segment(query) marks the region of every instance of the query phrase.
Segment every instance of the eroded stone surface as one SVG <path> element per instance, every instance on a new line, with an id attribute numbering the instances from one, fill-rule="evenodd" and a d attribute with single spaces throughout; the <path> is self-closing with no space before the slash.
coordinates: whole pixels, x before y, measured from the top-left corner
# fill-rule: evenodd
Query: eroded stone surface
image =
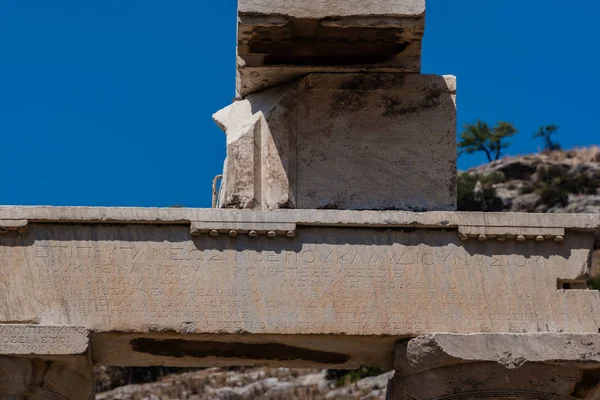
<path id="1" fill-rule="evenodd" d="M 539 333 L 535 334 L 496 334 L 463 335 L 443 334 L 434 334 L 416 338 L 398 345 L 396 352 L 396 374 L 389 386 L 388 397 L 394 400 L 430 400 L 442 398 L 483 398 L 487 399 L 504 398 L 526 399 L 535 398 L 571 399 L 576 398 L 595 399 L 600 393 L 600 356 L 598 352 L 600 341 L 600 334 Z"/>
<path id="2" fill-rule="evenodd" d="M 35 355 L 39 356 L 62 355 L 70 355 L 83 354 L 88 350 L 89 340 L 89 333 L 87 329 L 82 327 L 9 324 L 0 325 L 0 355 Z"/>
<path id="3" fill-rule="evenodd" d="M 228 147 L 220 202 L 223 207 L 267 209 L 288 208 L 315 209 L 344 209 L 453 210 L 456 206 L 456 169 L 455 132 L 456 126 L 455 77 L 387 74 L 312 74 L 293 84 L 285 85 L 253 95 L 222 110 L 213 117 L 226 130 Z"/>
<path id="4" fill-rule="evenodd" d="M 600 242 L 600 214 L 562 214 L 548 213 L 544 214 L 492 212 L 429 212 L 421 213 L 398 211 L 351 211 L 329 210 L 301 210 L 283 209 L 266 212 L 247 210 L 217 209 L 100 207 L 6 206 L 0 206 L 0 219 L 9 220 L 19 220 L 20 226 L 27 223 L 108 224 L 165 225 L 188 225 L 192 222 L 202 222 L 207 224 L 228 223 L 290 223 L 307 226 L 322 227 L 387 228 L 457 229 L 462 226 L 508 228 L 521 227 L 527 229 L 538 227 L 544 230 L 551 228 L 560 228 L 570 231 L 596 233 L 596 247 Z"/>
<path id="5" fill-rule="evenodd" d="M 93 374 L 88 354 L 84 356 L 61 357 L 51 358 L 24 358 L 0 356 L 0 398 L 13 400 L 22 399 L 33 399 L 90 400 L 94 398 Z"/>
<path id="6" fill-rule="evenodd" d="M 598 215 L 519 215 L 436 212 L 432 213 L 283 210 L 268 212 L 226 210 L 66 208 L 0 207 L 0 218 L 27 221 L 26 231 L 12 231 L 0 236 L 0 318 L 1 322 L 32 321 L 42 324 L 78 324 L 92 330 L 103 363 L 197 366 L 255 364 L 352 367 L 377 364 L 390 368 L 395 341 L 432 332 L 597 332 L 600 297 L 597 291 L 564 289 L 558 282 L 581 279 L 589 272 L 589 257 L 600 222 Z M 564 241 L 460 240 L 459 227 L 498 227 L 518 225 L 530 235 L 563 225 Z M 251 229 L 262 229 L 268 227 L 254 238 Z M 269 229 L 284 228 L 271 238 Z M 290 356 L 268 357 L 269 351 Z M 294 228 L 293 238 L 284 233 Z M 241 228 L 237 236 L 228 231 Z M 106 343 L 115 342 L 113 350 Z"/>
<path id="7" fill-rule="evenodd" d="M 411 17 L 423 17 L 425 10 L 425 0 L 397 0 L 384 2 L 376 0 L 255 0 L 239 0 L 239 13 L 246 14 L 278 15 L 304 19 L 321 19 L 325 18 L 365 16 L 370 17 L 398 16 Z"/>
<path id="8" fill-rule="evenodd" d="M 0 285 L 3 294 L 0 321 L 36 319 L 45 324 L 71 323 L 88 327 L 95 331 L 133 331 L 170 330 L 188 333 L 236 333 L 386 335 L 416 335 L 430 332 L 521 331 L 536 332 L 542 330 L 584 332 L 597 332 L 598 291 L 558 290 L 557 279 L 575 279 L 587 273 L 594 235 L 569 231 L 563 243 L 460 241 L 457 232 L 437 230 L 404 231 L 299 227 L 295 238 L 191 236 L 187 226 L 99 225 L 58 225 L 30 224 L 27 233 L 0 236 L 0 264 L 6 276 Z"/>
<path id="9" fill-rule="evenodd" d="M 151 333 L 93 333 L 93 352 L 95 361 L 101 365 L 132 366 L 167 365 L 181 367 L 218 367 L 268 365 L 274 367 L 315 368 L 341 368 L 356 369 L 363 365 L 379 366 L 388 370 L 393 369 L 393 350 L 397 337 L 314 335 L 284 335 L 262 334 L 258 335 L 238 334 L 183 334 L 175 332 Z"/>
<path id="10" fill-rule="evenodd" d="M 388 400 L 426 400 L 483 399 L 494 400 L 501 399 L 532 400 L 546 399 L 559 400 L 588 399 L 592 400 L 597 398 L 598 392 L 595 386 L 600 376 L 600 370 L 582 370 L 574 363 L 570 365 L 536 364 L 528 364 L 518 369 L 507 369 L 501 365 L 492 363 L 478 363 L 456 365 L 446 368 L 431 370 L 402 379 L 398 374 L 390 382 L 387 393 Z"/>
<path id="11" fill-rule="evenodd" d="M 459 335 L 455 334 L 433 334 L 419 337 L 398 345 L 397 352 L 396 369 L 406 375 L 426 370 L 458 364 L 477 362 L 495 362 L 509 369 L 516 369 L 527 363 L 557 363 L 583 362 L 600 366 L 600 334 L 549 334 L 545 333 L 523 334 L 509 334 L 491 333 L 483 334 Z"/>
<path id="12" fill-rule="evenodd" d="M 419 72 L 420 66 L 421 44 L 424 28 L 425 0 L 389 1 L 326 1 L 240 0 L 238 23 L 238 95 L 242 97 L 313 72 Z"/>

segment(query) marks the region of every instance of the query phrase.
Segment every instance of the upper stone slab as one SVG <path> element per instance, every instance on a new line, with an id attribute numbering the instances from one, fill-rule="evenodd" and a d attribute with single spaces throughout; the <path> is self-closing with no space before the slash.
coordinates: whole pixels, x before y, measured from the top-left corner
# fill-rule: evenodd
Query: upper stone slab
<path id="1" fill-rule="evenodd" d="M 300 76 L 316 72 L 357 72 L 361 71 L 414 73 L 420 71 L 421 43 L 424 31 L 425 0 L 366 1 L 352 0 L 347 1 L 337 0 L 239 0 L 238 37 L 238 96 L 241 97 L 294 79 Z"/>
<path id="2" fill-rule="evenodd" d="M 371 0 L 239 0 L 239 13 L 269 14 L 276 14 L 288 16 L 296 18 L 306 18 L 310 19 L 319 18 L 354 16 L 423 16 L 425 9 L 425 0 L 395 0 L 391 1 Z"/>

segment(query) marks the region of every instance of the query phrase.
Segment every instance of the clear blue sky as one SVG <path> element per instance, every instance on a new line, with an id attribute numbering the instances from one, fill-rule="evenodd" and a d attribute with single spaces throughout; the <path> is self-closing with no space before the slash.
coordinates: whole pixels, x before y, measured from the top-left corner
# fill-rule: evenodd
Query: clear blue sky
<path id="1" fill-rule="evenodd" d="M 150 0 L 0 0 L 0 140 L 3 173 L 0 188 L 0 204 L 21 204 L 135 206 L 166 206 L 181 204 L 190 207 L 210 207 L 211 179 L 221 171 L 224 157 L 224 136 L 211 120 L 211 113 L 230 103 L 234 93 L 236 0 L 213 1 L 189 0 L 166 1 Z M 458 75 L 459 93 L 459 127 L 480 118 L 489 122 L 504 120 L 514 123 L 521 132 L 514 140 L 510 153 L 535 152 L 540 145 L 529 137 L 540 124 L 560 124 L 563 147 L 600 144 L 599 124 L 600 56 L 598 52 L 600 1 L 590 0 L 575 3 L 561 0 L 428 0 L 427 28 L 422 72 Z M 461 157 L 459 165 L 461 169 L 483 162 L 480 156 Z"/>

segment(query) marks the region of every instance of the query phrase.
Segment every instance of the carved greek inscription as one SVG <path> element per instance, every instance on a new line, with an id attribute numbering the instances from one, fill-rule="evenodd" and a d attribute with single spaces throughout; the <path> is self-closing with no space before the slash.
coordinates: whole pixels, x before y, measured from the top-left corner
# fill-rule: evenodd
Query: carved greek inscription
<path id="1" fill-rule="evenodd" d="M 82 335 L 76 328 L 63 326 L 45 326 L 23 325 L 0 325 L 0 354 L 68 354 L 81 347 L 82 341 Z M 79 338 L 75 343 L 73 338 Z"/>
<path id="2" fill-rule="evenodd" d="M 322 333 L 335 332 L 389 334 L 396 332 L 505 330 L 520 331 L 540 322 L 590 317 L 594 311 L 583 306 L 567 314 L 561 303 L 552 298 L 556 291 L 556 278 L 567 265 L 569 255 L 543 253 L 545 244 L 533 244 L 530 251 L 519 250 L 519 254 L 503 253 L 506 247 L 459 241 L 455 234 L 443 232 L 381 234 L 372 232 L 368 235 L 357 231 L 329 230 L 303 230 L 296 239 L 202 238 L 193 241 L 183 228 L 162 228 L 159 235 L 150 227 L 117 227 L 105 226 L 82 234 L 66 228 L 39 229 L 30 247 L 0 247 L 2 265 L 26 259 L 32 274 L 33 291 L 42 319 L 87 325 L 91 321 L 105 329 L 113 324 L 135 323 L 150 326 L 160 320 L 160 325 L 200 332 L 283 332 Z M 538 287 L 531 286 L 532 275 L 536 280 Z"/>

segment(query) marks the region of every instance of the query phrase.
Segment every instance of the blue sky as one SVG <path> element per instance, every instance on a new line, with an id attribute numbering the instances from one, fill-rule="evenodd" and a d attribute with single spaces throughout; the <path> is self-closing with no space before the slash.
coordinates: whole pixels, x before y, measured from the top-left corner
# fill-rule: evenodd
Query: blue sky
<path id="1" fill-rule="evenodd" d="M 0 0 L 0 151 L 3 167 L 0 204 L 36 205 L 171 206 L 210 207 L 212 177 L 221 172 L 224 155 L 224 136 L 211 120 L 211 114 L 229 103 L 234 95 L 236 0 L 215 1 L 181 0 L 170 2 L 154 0 L 56 0 Z M 553 123 L 561 126 L 560 140 L 565 148 L 600 143 L 600 129 L 598 124 L 600 81 L 596 75 L 600 65 L 598 22 L 600 1 L 585 0 L 574 5 L 563 0 L 428 0 L 427 26 L 423 60 L 423 73 L 458 75 L 459 126 L 482 119 L 491 123 L 502 119 L 514 123 L 520 131 L 509 152 L 516 155 L 537 151 L 540 145 L 529 137 L 539 125 Z M 484 162 L 482 156 L 462 156 L 458 164 L 461 169 Z"/>

